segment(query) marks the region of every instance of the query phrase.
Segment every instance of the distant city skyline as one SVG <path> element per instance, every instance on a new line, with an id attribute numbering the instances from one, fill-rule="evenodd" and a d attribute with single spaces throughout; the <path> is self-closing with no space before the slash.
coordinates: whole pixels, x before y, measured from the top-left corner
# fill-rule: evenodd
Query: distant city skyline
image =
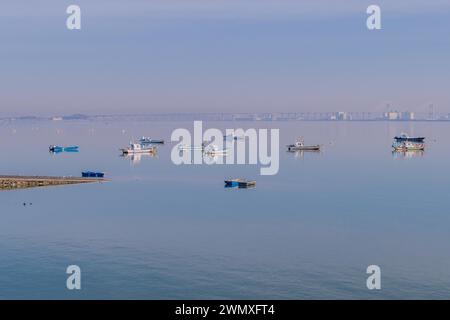
<path id="1" fill-rule="evenodd" d="M 407 111 L 401 111 L 389 110 L 385 112 L 349 112 L 345 111 L 325 112 L 281 112 L 227 113 L 223 112 L 219 113 L 214 112 L 196 113 L 158 113 L 136 114 L 106 114 L 88 115 L 84 114 L 56 115 L 48 117 L 31 115 L 15 117 L 0 117 L 0 121 L 5 121 L 9 122 L 25 120 L 26 121 L 75 121 L 73 120 L 102 121 L 129 120 L 136 121 L 194 121 L 198 120 L 215 121 L 450 121 L 450 113 L 437 113 L 432 105 L 428 111 L 419 113 Z"/>
<path id="2" fill-rule="evenodd" d="M 69 115 L 77 113 L 88 114 L 216 113 L 329 112 L 411 112 L 427 114 L 432 103 L 436 113 L 447 115 L 450 111 L 450 92 L 447 87 L 450 74 L 448 59 L 450 52 L 450 2 L 441 0 L 425 1 L 410 0 L 380 1 L 351 0 L 340 3 L 329 0 L 303 1 L 247 0 L 209 1 L 203 0 L 105 1 L 70 1 L 42 0 L 38 6 L 23 0 L 4 3 L 0 15 L 0 27 L 2 76 L 0 80 L 0 117 Z M 70 31 L 65 28 L 66 6 L 76 3 L 82 9 L 82 29 Z M 366 7 L 377 3 L 382 9 L 382 30 L 369 31 L 366 27 Z"/>

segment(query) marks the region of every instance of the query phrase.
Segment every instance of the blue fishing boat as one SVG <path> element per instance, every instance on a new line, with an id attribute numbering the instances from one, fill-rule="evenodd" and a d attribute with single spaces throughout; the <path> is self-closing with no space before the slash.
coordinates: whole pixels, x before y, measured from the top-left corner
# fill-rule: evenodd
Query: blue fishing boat
<path id="1" fill-rule="evenodd" d="M 225 182 L 225 187 L 228 188 L 232 188 L 240 186 L 239 185 L 239 181 L 240 183 L 241 179 L 229 179 L 231 180 L 227 180 L 223 181 Z"/>
<path id="2" fill-rule="evenodd" d="M 53 153 L 59 153 L 64 151 L 64 148 L 60 146 L 53 145 L 49 147 L 49 151 Z"/>
<path id="3" fill-rule="evenodd" d="M 49 151 L 53 153 L 70 152 L 78 152 L 79 147 L 77 146 L 71 146 L 65 147 L 53 145 L 52 144 L 49 148 Z"/>
<path id="4" fill-rule="evenodd" d="M 87 178 L 102 178 L 104 177 L 104 173 L 102 172 L 97 172 L 85 171 L 87 172 L 82 172 L 82 177 Z"/>
<path id="5" fill-rule="evenodd" d="M 252 188 L 256 186 L 256 181 L 251 180 L 237 179 L 228 179 L 230 180 L 225 180 L 225 187 L 228 188 L 236 188 L 234 187 L 243 188 Z"/>

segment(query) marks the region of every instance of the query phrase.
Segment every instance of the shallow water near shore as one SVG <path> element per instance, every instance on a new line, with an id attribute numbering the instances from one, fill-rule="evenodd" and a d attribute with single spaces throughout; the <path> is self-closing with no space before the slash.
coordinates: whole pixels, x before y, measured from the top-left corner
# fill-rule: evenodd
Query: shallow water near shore
<path id="1" fill-rule="evenodd" d="M 173 165 L 170 156 L 173 145 L 169 141 L 172 131 L 177 128 L 193 129 L 193 122 L 133 122 L 57 121 L 4 123 L 0 125 L 1 147 L 0 174 L 79 176 L 84 170 L 103 171 L 111 182 L 6 191 L 0 191 L 0 298 L 127 299 L 320 299 L 368 298 L 381 299 L 450 298 L 450 218 L 447 201 L 449 190 L 448 164 L 450 159 L 449 123 L 440 122 L 204 122 L 204 128 L 280 128 L 280 170 L 276 176 L 261 176 L 259 165 Z M 159 147 L 156 156 L 120 157 L 119 148 L 144 135 L 169 142 Z M 425 153 L 391 153 L 392 138 L 402 132 L 427 137 Z M 322 152 L 287 153 L 284 147 L 300 136 L 309 144 L 322 144 Z M 82 273 L 82 290 L 66 290 L 66 267 L 74 264 L 80 266 Z M 373 264 L 380 265 L 382 273 L 382 290 L 368 290 L 366 268 Z M 256 180 L 256 188 L 245 190 L 223 188 L 223 179 L 241 177 Z M 47 147 L 51 145 L 80 145 L 80 153 L 49 154 Z"/>

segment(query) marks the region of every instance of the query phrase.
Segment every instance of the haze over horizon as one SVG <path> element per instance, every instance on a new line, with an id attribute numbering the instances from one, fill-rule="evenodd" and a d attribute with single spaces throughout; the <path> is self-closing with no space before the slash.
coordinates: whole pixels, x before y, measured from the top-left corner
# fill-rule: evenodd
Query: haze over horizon
<path id="1" fill-rule="evenodd" d="M 425 112 L 429 103 L 433 103 L 438 112 L 450 112 L 450 92 L 447 87 L 450 74 L 448 59 L 450 51 L 450 2 L 441 0 L 427 1 L 362 1 L 352 0 L 339 4 L 334 1 L 219 0 L 213 1 L 200 0 L 106 1 L 68 1 L 42 0 L 38 6 L 19 0 L 5 2 L 0 13 L 1 64 L 0 93 L 0 116 L 38 115 L 159 113 L 168 112 L 247 112 L 360 111 L 381 112 L 389 102 L 393 109 Z M 382 30 L 369 31 L 366 27 L 366 7 L 377 3 L 382 9 Z M 66 27 L 66 7 L 71 4 L 80 5 L 82 12 L 82 29 L 70 31 Z"/>

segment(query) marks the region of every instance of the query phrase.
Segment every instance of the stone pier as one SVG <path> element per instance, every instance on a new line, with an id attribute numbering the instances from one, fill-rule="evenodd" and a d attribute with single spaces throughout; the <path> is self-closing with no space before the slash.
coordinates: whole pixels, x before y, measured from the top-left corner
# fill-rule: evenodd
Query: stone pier
<path id="1" fill-rule="evenodd" d="M 106 181 L 106 179 L 100 178 L 91 178 L 69 177 L 59 177 L 37 176 L 0 176 L 0 190 L 6 190 L 37 187 L 52 186 L 74 184 L 101 182 Z"/>

